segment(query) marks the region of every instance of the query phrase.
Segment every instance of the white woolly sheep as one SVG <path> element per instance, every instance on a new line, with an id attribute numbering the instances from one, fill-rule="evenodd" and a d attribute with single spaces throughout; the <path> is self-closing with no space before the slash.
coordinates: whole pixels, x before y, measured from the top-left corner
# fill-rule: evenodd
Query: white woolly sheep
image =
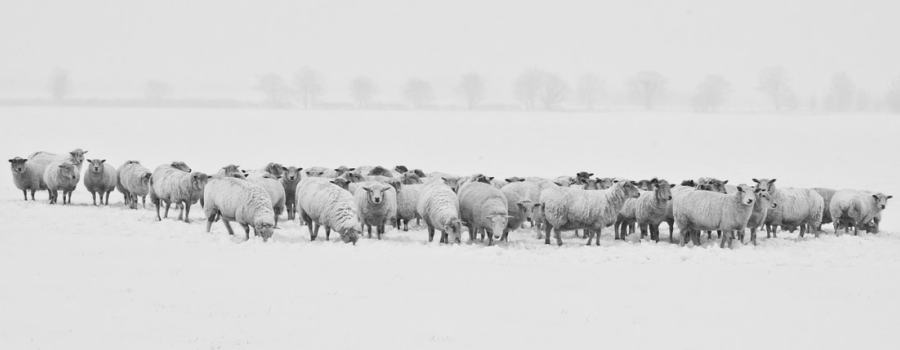
<path id="1" fill-rule="evenodd" d="M 308 226 L 311 240 L 315 240 L 320 226 L 325 226 L 326 240 L 330 239 L 330 232 L 333 228 L 345 243 L 356 243 L 361 232 L 361 224 L 358 212 L 352 194 L 332 183 L 327 179 L 310 177 L 303 179 L 299 182 L 296 190 L 297 202 L 296 206 L 301 218 Z"/>
<path id="2" fill-rule="evenodd" d="M 146 197 L 149 193 L 150 189 L 150 181 L 152 174 L 149 170 L 141 165 L 138 161 L 131 160 L 126 162 L 117 169 L 117 187 L 119 192 L 123 193 L 125 205 L 133 209 L 137 209 L 137 199 L 141 197 L 142 206 L 146 208 Z"/>
<path id="3" fill-rule="evenodd" d="M 385 232 L 385 224 L 389 221 L 394 221 L 397 216 L 397 193 L 394 187 L 384 183 L 373 181 L 359 183 L 360 184 L 354 194 L 354 198 L 360 215 L 361 222 L 366 228 L 368 237 L 371 238 L 372 234 L 372 227 L 376 227 L 376 234 L 379 241 Z"/>
<path id="4" fill-rule="evenodd" d="M 676 222 L 683 237 L 682 245 L 686 244 L 688 235 L 692 237 L 695 245 L 700 245 L 699 234 L 701 230 L 721 230 L 726 232 L 722 237 L 720 247 L 724 248 L 727 241 L 730 248 L 733 244 L 733 231 L 744 229 L 752 213 L 756 196 L 750 186 L 742 184 L 738 186 L 738 192 L 734 194 L 727 194 L 704 190 L 690 191 L 675 196 L 673 200 L 674 213 Z"/>
<path id="5" fill-rule="evenodd" d="M 478 232 L 483 232 L 488 238 L 488 245 L 492 245 L 494 239 L 507 240 L 504 234 L 508 225 L 509 211 L 506 198 L 501 191 L 492 185 L 474 181 L 468 183 L 460 188 L 458 197 L 460 210 L 460 217 L 467 227 L 469 232 L 470 242 L 474 241 Z"/>
<path id="6" fill-rule="evenodd" d="M 207 221 L 206 230 L 209 234 L 213 221 L 221 218 L 230 236 L 234 234 L 229 221 L 237 221 L 244 229 L 247 241 L 250 237 L 250 227 L 253 227 L 255 235 L 261 236 L 265 243 L 274 233 L 275 222 L 273 218 L 275 215 L 272 210 L 273 205 L 269 198 L 269 194 L 260 186 L 250 182 L 231 177 L 221 177 L 217 176 L 210 179 L 203 190 L 204 204 L 203 210 Z"/>
<path id="7" fill-rule="evenodd" d="M 282 182 L 274 175 L 268 172 L 258 172 L 250 172 L 245 180 L 260 186 L 266 191 L 273 206 L 272 208 L 274 213 L 274 222 L 276 229 L 278 224 L 278 218 L 285 209 L 286 195 Z"/>
<path id="8" fill-rule="evenodd" d="M 63 191 L 63 204 L 71 204 L 71 196 L 79 181 L 80 174 L 77 167 L 68 160 L 56 160 L 49 163 L 44 172 L 43 176 L 43 180 L 49 190 L 50 196 L 50 204 L 55 204 L 58 200 L 58 192 Z"/>
<path id="9" fill-rule="evenodd" d="M 16 157 L 9 160 L 14 183 L 17 188 L 23 192 L 23 195 L 26 201 L 28 200 L 28 191 L 30 191 L 32 200 L 34 200 L 34 195 L 36 191 L 42 190 L 46 190 L 46 184 L 43 180 L 43 172 L 40 172 L 39 167 L 33 164 L 26 159 L 20 157 Z"/>
<path id="10" fill-rule="evenodd" d="M 421 191 L 417 208 L 418 215 L 423 218 L 428 229 L 429 238 L 429 242 L 433 241 L 435 230 L 441 231 L 440 243 L 461 242 L 461 222 L 459 214 L 459 203 L 457 195 L 450 187 L 441 181 L 430 181 L 424 185 Z"/>
<path id="11" fill-rule="evenodd" d="M 111 165 L 105 163 L 106 159 L 92 159 L 87 161 L 89 162 L 88 169 L 84 175 L 83 183 L 86 189 L 91 193 L 93 200 L 93 204 L 97 206 L 97 200 L 96 196 L 99 192 L 100 198 L 100 204 L 109 205 L 109 195 L 116 187 L 118 181 L 116 169 Z"/>
<path id="12" fill-rule="evenodd" d="M 208 179 L 208 175 L 200 172 L 187 172 L 180 169 L 184 163 L 178 162 L 170 164 L 159 165 L 154 171 L 151 177 L 150 184 L 150 192 L 151 202 L 156 206 L 157 218 L 161 222 L 160 212 L 160 208 L 163 202 L 165 203 L 165 217 L 167 217 L 171 204 L 182 205 L 183 210 L 179 212 L 178 220 L 184 220 L 184 222 L 189 223 L 190 206 L 200 200 L 203 207 L 203 194 L 204 187 Z"/>
<path id="13" fill-rule="evenodd" d="M 283 167 L 283 174 L 281 178 L 281 182 L 285 192 L 285 202 L 288 219 L 290 221 L 294 220 L 296 215 L 296 189 L 301 177 L 301 172 L 304 168 L 293 166 Z"/>
<path id="14" fill-rule="evenodd" d="M 534 215 L 538 210 L 540 206 L 539 200 L 540 192 L 538 185 L 534 183 L 521 181 L 509 183 L 500 190 L 507 199 L 508 214 L 510 217 L 508 221 L 507 229 L 503 232 L 506 236 L 510 231 L 514 231 L 520 228 L 527 221 L 532 223 L 532 228 L 534 224 Z"/>
<path id="15" fill-rule="evenodd" d="M 666 209 L 666 221 L 669 227 L 669 239 L 670 243 L 674 243 L 673 235 L 675 219 L 673 207 L 673 201 L 668 201 Z M 694 186 L 683 185 L 686 183 L 693 183 L 695 180 L 691 180 L 687 181 L 683 181 L 681 185 L 676 186 L 671 189 L 673 200 L 680 195 L 694 191 L 699 190 Z M 684 238 L 684 234 L 682 234 L 682 238 Z"/>
<path id="16" fill-rule="evenodd" d="M 79 148 L 77 148 L 63 155 L 58 155 L 53 153 L 41 151 L 36 152 L 29 156 L 30 161 L 34 162 L 35 166 L 39 167 L 42 173 L 51 162 L 58 161 L 68 161 L 75 165 L 80 173 L 84 160 L 84 155 L 88 152 Z"/>
<path id="17" fill-rule="evenodd" d="M 878 222 L 880 218 L 881 211 L 885 209 L 887 200 L 893 197 L 882 193 L 875 193 L 866 191 L 848 190 L 839 190 L 834 193 L 829 208 L 833 222 L 835 233 L 839 235 L 839 228 L 844 227 L 846 231 L 851 225 L 854 229 L 854 235 L 858 235 L 859 228 L 866 228 L 871 226 L 874 233 L 877 233 Z"/>
<path id="18" fill-rule="evenodd" d="M 647 191 L 642 191 L 639 197 L 631 200 L 627 201 L 620 215 L 620 219 L 624 219 L 621 227 L 623 232 L 620 232 L 620 236 L 623 240 L 627 233 L 625 224 L 629 221 L 636 223 L 640 230 L 642 239 L 649 232 L 651 240 L 659 242 L 659 225 L 667 219 L 667 208 L 669 203 L 672 199 L 672 189 L 676 185 L 670 184 L 665 180 L 655 178 L 647 181 L 647 186 L 653 190 Z"/>
<path id="19" fill-rule="evenodd" d="M 545 240 L 545 244 L 550 244 L 550 232 L 553 231 L 558 245 L 562 245 L 561 231 L 565 230 L 586 229 L 590 234 L 587 244 L 590 245 L 592 240 L 596 237 L 598 246 L 602 228 L 613 225 L 619 212 L 627 199 L 639 197 L 639 192 L 634 181 L 620 180 L 609 189 L 603 190 L 587 190 L 564 187 L 556 188 L 548 188 L 542 191 L 540 197 L 541 208 L 543 212 L 543 220 Z"/>
<path id="20" fill-rule="evenodd" d="M 768 191 L 777 206 L 767 213 L 765 221 L 767 237 L 771 230 L 771 235 L 775 238 L 779 226 L 794 226 L 800 228 L 800 237 L 812 230 L 818 238 L 824 207 L 824 198 L 812 189 L 794 188 L 777 188 L 774 183 L 777 179 L 752 179 L 757 183 L 757 187 Z"/>
<path id="21" fill-rule="evenodd" d="M 836 191 L 836 190 L 828 188 L 811 188 L 823 197 L 824 208 L 823 213 L 822 220 L 817 230 L 821 231 L 821 224 L 829 223 L 833 222 L 830 211 L 830 205 L 832 198 Z"/>
<path id="22" fill-rule="evenodd" d="M 403 231 L 408 231 L 408 225 L 410 220 L 415 219 L 418 221 L 420 218 L 416 210 L 422 189 L 425 186 L 421 184 L 413 184 L 411 185 L 403 185 L 397 193 L 397 224 L 398 228 L 402 222 Z"/>
<path id="23" fill-rule="evenodd" d="M 773 202 L 769 192 L 758 187 L 754 187 L 753 190 L 757 197 L 751 214 L 746 226 L 750 229 L 751 235 L 751 241 L 753 245 L 757 245 L 756 238 L 756 232 L 765 221 L 768 211 L 777 207 L 777 203 Z M 740 239 L 743 243 L 744 234 L 743 236 L 743 230 L 740 231 Z"/>

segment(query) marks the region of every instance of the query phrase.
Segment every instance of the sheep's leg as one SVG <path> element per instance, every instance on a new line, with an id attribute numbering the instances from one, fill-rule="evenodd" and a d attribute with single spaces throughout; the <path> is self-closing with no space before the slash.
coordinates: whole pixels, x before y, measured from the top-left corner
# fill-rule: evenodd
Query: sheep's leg
<path id="1" fill-rule="evenodd" d="M 278 228 L 278 222 L 279 216 L 278 214 L 274 214 L 274 221 L 275 223 L 274 228 Z"/>
<path id="2" fill-rule="evenodd" d="M 311 225 L 311 241 L 314 241 L 317 237 L 319 231 L 320 225 L 320 224 L 316 222 L 315 224 L 314 222 L 312 227 Z"/>
<path id="3" fill-rule="evenodd" d="M 428 224 L 427 226 L 428 234 L 429 238 L 428 239 L 429 242 L 433 242 L 433 238 L 435 233 L 435 229 L 432 225 Z"/>
<path id="4" fill-rule="evenodd" d="M 167 201 L 165 203 L 165 210 L 164 215 L 163 217 L 167 218 L 168 216 L 169 211 L 171 204 L 171 202 Z"/>
<path id="5" fill-rule="evenodd" d="M 245 232 L 245 240 L 249 240 L 250 238 L 250 229 L 249 225 L 244 223 L 240 223 Z"/>
<path id="6" fill-rule="evenodd" d="M 404 232 L 408 232 L 408 224 L 410 220 L 408 219 L 404 219 L 403 222 L 403 230 Z"/>
<path id="7" fill-rule="evenodd" d="M 154 200 L 151 196 L 151 201 L 154 205 L 155 203 L 157 217 L 158 221 L 162 221 L 162 219 L 160 216 L 160 200 L 158 199 Z"/>
<path id="8" fill-rule="evenodd" d="M 207 218 L 206 232 L 209 233 L 211 232 L 211 227 L 216 218 L 217 214 L 216 210 L 215 212 L 214 210 Z"/>
<path id="9" fill-rule="evenodd" d="M 590 229 L 591 234 L 592 236 L 596 236 L 595 243 L 596 246 L 600 246 L 600 239 L 602 228 L 598 228 L 594 229 Z M 624 240 L 625 238 L 623 237 L 622 239 Z"/>
<path id="10" fill-rule="evenodd" d="M 562 246 L 563 243 L 561 237 L 561 230 L 557 228 L 554 228 L 554 233 L 557 243 L 558 246 Z M 598 241 L 599 239 L 599 234 L 598 236 Z"/>
<path id="11" fill-rule="evenodd" d="M 331 230 L 330 226 L 328 226 L 326 225 L 325 227 L 326 241 L 330 241 L 330 234 Z"/>
<path id="12" fill-rule="evenodd" d="M 367 236 L 370 240 L 372 237 L 372 226 L 370 225 L 363 224 L 363 226 L 367 227 Z"/>
<path id="13" fill-rule="evenodd" d="M 750 227 L 751 237 L 751 241 L 754 246 L 757 245 L 756 236 L 757 227 L 753 227 L 751 229 Z"/>
<path id="14" fill-rule="evenodd" d="M 592 234 L 588 234 L 587 229 L 585 232 L 585 237 L 588 238 L 587 243 L 586 241 L 586 246 L 590 246 L 591 245 L 594 238 L 594 235 Z M 599 240 L 599 237 L 596 238 Z"/>
<path id="15" fill-rule="evenodd" d="M 640 239 L 644 239 L 647 234 L 647 230 L 648 232 L 649 225 L 645 224 L 641 224 L 639 228 L 640 228 Z M 652 237 L 651 238 L 652 240 Z"/>
<path id="16" fill-rule="evenodd" d="M 35 199 L 34 195 L 35 195 L 36 190 L 32 189 L 31 192 L 31 200 L 34 201 Z"/>
<path id="17" fill-rule="evenodd" d="M 26 200 L 27 202 L 28 198 L 27 190 L 22 190 L 25 202 Z"/>
<path id="18" fill-rule="evenodd" d="M 232 236 L 234 235 L 234 232 L 230 224 L 230 221 L 222 216 L 218 215 L 218 212 L 213 215 L 216 216 L 221 217 L 224 225 L 225 225 L 226 229 L 227 230 L 229 235 Z"/>
<path id="19" fill-rule="evenodd" d="M 146 208 L 146 196 L 142 196 L 142 207 L 145 208 Z M 136 206 L 136 202 L 134 205 Z"/>
<path id="20" fill-rule="evenodd" d="M 543 226 L 544 231 L 545 243 L 546 245 L 550 245 L 550 239 L 551 235 L 550 235 L 552 227 L 549 223 L 545 222 Z"/>
<path id="21" fill-rule="evenodd" d="M 186 201 L 184 204 L 184 222 L 186 223 L 190 223 L 189 214 L 191 205 L 190 203 Z"/>

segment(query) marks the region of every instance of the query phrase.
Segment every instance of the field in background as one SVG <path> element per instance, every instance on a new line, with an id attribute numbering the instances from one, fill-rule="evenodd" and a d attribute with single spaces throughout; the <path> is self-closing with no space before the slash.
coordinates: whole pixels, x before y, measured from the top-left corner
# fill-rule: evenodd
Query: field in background
<path id="1" fill-rule="evenodd" d="M 38 195 L 39 202 L 23 202 L 5 170 L 0 177 L 0 277 L 0 342 L 8 348 L 195 348 L 252 349 L 267 347 L 350 348 L 563 348 L 602 347 L 698 349 L 745 348 L 896 348 L 894 321 L 899 312 L 900 275 L 900 211 L 890 203 L 884 213 L 883 234 L 797 239 L 796 234 L 784 234 L 755 246 L 684 248 L 666 243 L 614 242 L 607 230 L 601 247 L 587 247 L 569 235 L 565 247 L 545 246 L 528 231 L 512 234 L 512 242 L 498 246 L 428 244 L 421 228 L 407 233 L 389 231 L 385 241 L 362 240 L 356 247 L 333 242 L 309 242 L 305 227 L 285 222 L 270 243 L 235 241 L 218 223 L 208 235 L 196 209 L 193 223 L 155 222 L 152 210 L 123 210 L 119 193 L 111 196 L 113 207 L 91 208 L 89 195 L 79 186 L 72 206 L 47 206 L 45 192 Z M 588 169 L 602 176 L 686 178 L 708 175 L 749 183 L 751 177 L 775 177 L 780 185 L 865 188 L 897 194 L 895 151 L 900 149 L 900 125 L 892 115 L 829 116 L 614 114 L 607 115 L 519 113 L 380 112 L 376 113 L 279 111 L 1 108 L 0 147 L 9 158 L 39 150 L 62 152 L 78 146 L 117 165 L 134 158 L 150 166 L 181 159 L 196 169 L 211 172 L 229 162 L 252 168 L 274 161 L 301 166 L 403 163 L 411 167 L 465 174 L 478 171 L 497 176 L 526 175 L 555 176 Z"/>

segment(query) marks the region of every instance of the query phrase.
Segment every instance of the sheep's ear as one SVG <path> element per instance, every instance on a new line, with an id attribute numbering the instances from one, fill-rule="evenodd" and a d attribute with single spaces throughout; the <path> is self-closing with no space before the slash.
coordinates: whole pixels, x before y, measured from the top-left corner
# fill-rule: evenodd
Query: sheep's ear
<path id="1" fill-rule="evenodd" d="M 297 170 L 300 171 L 304 169 L 302 167 L 298 167 Z"/>
<path id="2" fill-rule="evenodd" d="M 669 186 L 671 187 L 669 188 L 673 188 L 677 186 L 676 184 L 670 184 Z"/>
<path id="3" fill-rule="evenodd" d="M 756 183 L 758 183 L 761 181 L 755 178 L 753 178 L 752 181 Z"/>
<path id="4" fill-rule="evenodd" d="M 774 179 L 774 178 L 770 180 L 769 183 L 771 184 L 775 183 L 776 179 Z"/>
<path id="5" fill-rule="evenodd" d="M 282 171 L 288 171 L 288 168 L 284 166 L 281 167 Z"/>
<path id="6" fill-rule="evenodd" d="M 14 163 L 15 161 L 15 159 L 9 159 L 10 164 L 11 163 Z"/>
<path id="7" fill-rule="evenodd" d="M 106 160 L 105 159 L 101 159 L 100 162 L 101 164 L 105 163 Z"/>
<path id="8" fill-rule="evenodd" d="M 540 207 L 542 205 L 539 203 L 535 203 L 532 205 L 536 208 Z"/>
<path id="9" fill-rule="evenodd" d="M 486 178 L 490 181 L 491 181 L 496 177 L 491 176 L 493 177 L 491 177 Z"/>
<path id="10" fill-rule="evenodd" d="M 872 196 L 876 201 L 878 200 L 878 196 L 877 194 L 873 194 Z"/>
<path id="11" fill-rule="evenodd" d="M 739 186 L 737 188 L 738 193 L 739 192 L 744 192 L 744 191 L 743 187 Z"/>
<path id="12" fill-rule="evenodd" d="M 65 168 L 65 164 L 61 164 L 57 167 L 61 168 Z"/>
<path id="13" fill-rule="evenodd" d="M 886 195 L 886 199 L 891 199 L 892 197 L 892 195 L 888 195 L 887 197 Z"/>

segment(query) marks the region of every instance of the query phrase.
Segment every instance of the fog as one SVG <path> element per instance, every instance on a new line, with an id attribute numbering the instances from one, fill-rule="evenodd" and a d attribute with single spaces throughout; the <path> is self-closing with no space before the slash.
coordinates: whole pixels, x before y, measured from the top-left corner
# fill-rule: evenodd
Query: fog
<path id="1" fill-rule="evenodd" d="M 770 66 L 782 66 L 800 99 L 824 97 L 834 74 L 845 71 L 859 88 L 880 99 L 900 72 L 900 47 L 894 44 L 900 25 L 894 18 L 899 6 L 894 1 L 778 1 L 730 2 L 701 0 L 604 2 L 592 1 L 474 1 L 432 2 L 409 0 L 356 1 L 347 0 L 313 1 L 171 1 L 32 0 L 4 3 L 0 21 L 0 97 L 47 97 L 49 75 L 58 68 L 70 73 L 73 96 L 143 97 L 145 82 L 152 80 L 170 83 L 174 96 L 218 96 L 260 98 L 254 87 L 262 75 L 273 72 L 288 79 L 304 66 L 320 72 L 324 83 L 323 101 L 349 101 L 349 82 L 362 74 L 378 82 L 380 100 L 400 100 L 403 83 L 414 77 L 433 83 L 437 102 L 454 101 L 453 91 L 463 73 L 476 72 L 485 77 L 486 103 L 515 103 L 510 87 L 518 74 L 531 67 L 557 73 L 573 86 L 582 73 L 596 73 L 612 95 L 625 90 L 627 80 L 638 71 L 653 70 L 665 76 L 669 95 L 691 94 L 706 74 L 720 74 L 732 84 L 731 104 L 760 105 L 766 101 L 757 89 L 760 70 Z"/>

